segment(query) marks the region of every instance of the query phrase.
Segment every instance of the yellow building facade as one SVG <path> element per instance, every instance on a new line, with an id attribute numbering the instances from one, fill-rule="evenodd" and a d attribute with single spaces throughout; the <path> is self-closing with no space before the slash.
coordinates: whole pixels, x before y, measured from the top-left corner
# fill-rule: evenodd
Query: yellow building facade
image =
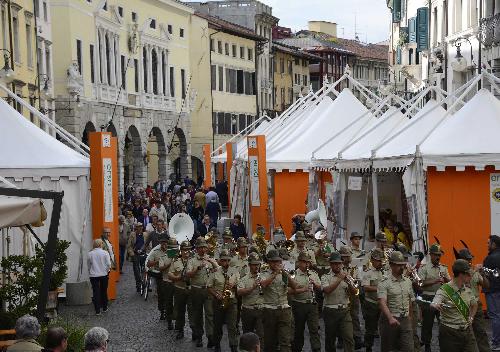
<path id="1" fill-rule="evenodd" d="M 54 50 L 54 67 L 56 106 L 56 120 L 65 128 L 83 141 L 87 140 L 89 132 L 97 130 L 109 130 L 118 138 L 120 191 L 127 184 L 145 185 L 160 179 L 191 176 L 191 153 L 190 149 L 191 127 L 190 115 L 198 99 L 196 90 L 193 86 L 190 65 L 190 44 L 194 9 L 174 0 L 98 0 L 61 0 L 51 3 L 52 17 L 59 19 L 52 23 Z"/>

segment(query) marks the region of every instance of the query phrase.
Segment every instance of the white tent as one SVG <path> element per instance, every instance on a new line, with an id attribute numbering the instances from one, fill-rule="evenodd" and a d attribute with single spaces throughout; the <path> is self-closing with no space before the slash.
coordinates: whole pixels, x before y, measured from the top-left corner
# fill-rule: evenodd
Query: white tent
<path id="1" fill-rule="evenodd" d="M 71 244 L 67 252 L 69 260 L 67 282 L 85 281 L 88 277 L 88 273 L 84 257 L 91 247 L 90 204 L 89 159 L 76 152 L 46 133 L 30 122 L 4 101 L 0 98 L 0 148 L 3 152 L 0 157 L 0 175 L 17 187 L 28 189 L 64 192 L 58 238 L 70 241 Z M 12 228 L 8 230 L 2 230 L 1 252 L 3 256 L 12 254 L 33 253 L 34 243 L 30 235 L 27 242 L 18 228 Z M 46 221 L 44 226 L 34 230 L 42 241 L 46 241 L 50 221 Z M 47 218 L 50 219 L 52 210 L 52 202 L 48 201 L 44 202 L 47 211 Z M 10 239 L 10 244 L 7 244 L 7 235 Z"/>

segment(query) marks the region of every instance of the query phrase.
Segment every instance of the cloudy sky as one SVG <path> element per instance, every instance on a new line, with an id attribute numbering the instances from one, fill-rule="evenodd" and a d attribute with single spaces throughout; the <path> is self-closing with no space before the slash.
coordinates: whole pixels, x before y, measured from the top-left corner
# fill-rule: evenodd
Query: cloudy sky
<path id="1" fill-rule="evenodd" d="M 307 28 L 307 22 L 310 20 L 324 20 L 338 23 L 338 36 L 348 38 L 354 38 L 355 28 L 355 17 L 356 19 L 356 30 L 361 41 L 378 42 L 388 39 L 389 35 L 389 11 L 386 5 L 386 0 L 259 0 L 273 7 L 273 15 L 281 19 L 279 23 L 282 26 L 291 27 L 294 31 Z"/>

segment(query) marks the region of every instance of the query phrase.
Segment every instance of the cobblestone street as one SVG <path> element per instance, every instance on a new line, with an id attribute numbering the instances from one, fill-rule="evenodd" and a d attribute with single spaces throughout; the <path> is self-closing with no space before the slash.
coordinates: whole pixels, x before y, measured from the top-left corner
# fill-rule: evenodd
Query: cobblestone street
<path id="1" fill-rule="evenodd" d="M 186 321 L 185 336 L 184 340 L 175 341 L 175 331 L 168 331 L 166 321 L 160 321 L 156 305 L 156 298 L 154 293 L 149 297 L 147 302 L 136 293 L 131 263 L 127 262 L 124 268 L 124 274 L 118 284 L 118 299 L 112 302 L 108 312 L 100 316 L 95 316 L 92 306 L 71 306 L 60 305 L 60 312 L 62 317 L 78 321 L 89 327 L 96 326 L 102 326 L 110 332 L 110 352 L 144 352 L 169 351 L 176 352 L 199 351 L 207 351 L 206 347 L 202 348 L 196 348 L 191 339 L 191 332 Z M 437 324 L 435 324 L 433 342 L 433 351 L 439 351 L 437 340 Z M 221 343 L 222 351 L 229 351 L 227 336 L 225 335 Z M 306 331 L 304 351 L 311 351 Z M 321 340 L 324 351 L 324 332 L 323 323 L 321 320 Z M 377 339 L 374 351 L 379 351 L 379 340 Z M 206 337 L 204 341 L 206 346 Z"/>

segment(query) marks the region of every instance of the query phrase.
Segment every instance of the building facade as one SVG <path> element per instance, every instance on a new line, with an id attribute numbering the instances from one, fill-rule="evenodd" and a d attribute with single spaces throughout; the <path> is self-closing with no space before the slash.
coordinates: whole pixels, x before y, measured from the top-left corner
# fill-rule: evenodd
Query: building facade
<path id="1" fill-rule="evenodd" d="M 262 42 L 256 49 L 255 53 L 257 60 L 256 80 L 258 97 L 257 101 L 259 117 L 265 112 L 269 114 L 274 109 L 273 94 L 273 88 L 272 45 L 272 29 L 280 20 L 272 15 L 272 7 L 266 5 L 256 0 L 229 0 L 227 1 L 189 2 L 189 5 L 194 7 L 200 12 L 214 16 L 249 29 L 258 35 L 265 38 L 267 42 Z"/>
<path id="2" fill-rule="evenodd" d="M 138 0 L 123 2 L 112 0 L 91 1 L 61 0 L 51 4 L 52 17 L 59 19 L 51 23 L 54 42 L 54 68 L 57 123 L 86 143 L 90 131 L 107 130 L 118 138 L 118 163 L 120 190 L 127 184 L 145 185 L 148 180 L 165 179 L 173 175 L 178 177 L 191 176 L 191 153 L 190 148 L 191 128 L 190 113 L 195 103 L 197 91 L 191 85 L 189 41 L 193 9 L 177 1 L 171 0 L 146 1 Z"/>
<path id="3" fill-rule="evenodd" d="M 285 110 L 302 95 L 307 94 L 310 83 L 309 64 L 310 60 L 321 61 L 320 57 L 308 53 L 300 50 L 298 48 L 279 43 L 274 41 L 273 45 L 274 89 L 274 95 L 273 99 L 275 103 L 274 110 L 279 114 Z"/>
<path id="4" fill-rule="evenodd" d="M 49 0 L 19 0 L 17 1 L 0 1 L 1 23 L 0 31 L 2 55 L 9 68 L 13 70 L 13 74 L 6 77 L 1 73 L 1 81 L 12 91 L 27 102 L 39 109 L 53 119 L 54 115 L 52 107 L 53 93 L 52 59 L 51 18 Z M 8 98 L 7 99 L 19 112 L 46 131 L 52 133 L 46 125 L 20 104 Z"/>

